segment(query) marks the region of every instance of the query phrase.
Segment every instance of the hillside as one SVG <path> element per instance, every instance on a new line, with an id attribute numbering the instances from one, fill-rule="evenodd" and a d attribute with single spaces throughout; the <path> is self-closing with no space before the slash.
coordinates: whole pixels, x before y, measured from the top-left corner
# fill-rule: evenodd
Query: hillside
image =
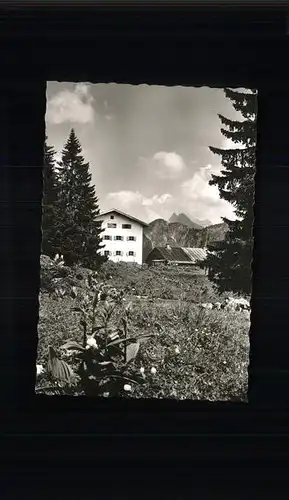
<path id="1" fill-rule="evenodd" d="M 208 235 L 208 243 L 211 243 L 223 240 L 228 226 L 224 223 L 213 225 L 201 229 L 191 228 L 184 224 L 168 222 L 162 219 L 156 219 L 149 224 L 144 230 L 144 236 L 143 259 L 145 260 L 150 251 L 157 246 L 164 246 L 168 244 L 172 246 L 193 247 L 203 247 L 206 243 L 206 238 Z"/>

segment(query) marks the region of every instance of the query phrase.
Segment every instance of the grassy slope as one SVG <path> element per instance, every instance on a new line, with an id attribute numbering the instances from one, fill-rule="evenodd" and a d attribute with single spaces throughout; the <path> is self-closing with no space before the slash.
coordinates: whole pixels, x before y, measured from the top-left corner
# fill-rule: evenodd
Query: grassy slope
<path id="1" fill-rule="evenodd" d="M 190 270 L 170 269 L 149 269 L 125 264 L 115 265 L 108 261 L 99 274 L 101 280 L 107 282 L 113 287 L 126 289 L 127 295 L 125 305 L 130 297 L 134 297 L 129 328 L 131 332 L 157 332 L 157 338 L 142 345 L 136 364 L 145 368 L 148 384 L 135 388 L 132 397 L 162 397 L 222 400 L 235 398 L 244 400 L 247 390 L 247 368 L 249 356 L 249 339 L 248 334 L 250 322 L 249 313 L 241 312 L 212 311 L 204 312 L 196 305 L 199 301 L 218 299 L 206 277 L 193 275 Z M 40 305 L 38 363 L 45 363 L 48 344 L 58 347 L 67 338 L 81 338 L 77 317 L 71 310 L 74 302 L 70 297 L 59 298 L 50 292 L 40 294 Z M 150 370 L 153 365 L 157 371 L 155 376 L 150 375 Z M 135 296 L 147 295 L 149 299 L 140 299 Z M 75 278 L 75 284 L 81 287 L 81 282 Z M 158 301 L 157 296 L 167 300 Z M 177 346 L 179 353 L 174 352 Z"/>

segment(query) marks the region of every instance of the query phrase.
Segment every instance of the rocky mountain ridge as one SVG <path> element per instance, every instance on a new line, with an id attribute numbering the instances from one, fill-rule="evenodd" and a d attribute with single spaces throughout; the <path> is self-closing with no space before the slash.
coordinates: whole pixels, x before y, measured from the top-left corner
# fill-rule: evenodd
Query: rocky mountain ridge
<path id="1" fill-rule="evenodd" d="M 143 259 L 144 261 L 151 250 L 157 246 L 164 246 L 168 244 L 172 246 L 191 247 L 204 247 L 207 243 L 211 243 L 223 240 L 228 229 L 227 225 L 223 223 L 209 226 L 205 228 L 192 228 L 187 225 L 176 222 L 168 222 L 163 219 L 156 219 L 149 224 L 144 230 Z"/>
<path id="2" fill-rule="evenodd" d="M 177 222 L 192 228 L 200 229 L 207 226 L 211 225 L 211 222 L 208 220 L 200 220 L 195 218 L 189 217 L 184 213 L 180 213 L 180 214 L 173 213 L 169 220 L 167 221 L 170 223 L 177 223 Z"/>

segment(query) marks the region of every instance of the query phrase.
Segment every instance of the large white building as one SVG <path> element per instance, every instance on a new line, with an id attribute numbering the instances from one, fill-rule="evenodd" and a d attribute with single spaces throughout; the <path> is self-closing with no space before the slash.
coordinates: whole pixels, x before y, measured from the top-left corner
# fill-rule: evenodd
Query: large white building
<path id="1" fill-rule="evenodd" d="M 139 264 L 143 264 L 143 227 L 147 226 L 147 224 L 140 220 L 122 212 L 116 209 L 110 209 L 112 210 L 102 212 L 95 218 L 102 221 L 102 244 L 106 245 L 102 249 L 100 253 L 108 256 L 109 259 L 115 262 L 123 261 L 134 262 Z"/>

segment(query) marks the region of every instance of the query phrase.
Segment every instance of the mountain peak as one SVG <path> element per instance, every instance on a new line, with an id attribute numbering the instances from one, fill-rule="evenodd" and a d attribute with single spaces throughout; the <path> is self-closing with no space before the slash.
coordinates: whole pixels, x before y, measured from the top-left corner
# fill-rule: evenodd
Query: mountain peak
<path id="1" fill-rule="evenodd" d="M 169 220 L 169 223 L 179 223 L 189 227 L 190 228 L 201 229 L 202 226 L 201 225 L 194 222 L 185 214 L 184 213 L 180 213 L 178 216 L 176 213 L 173 213 Z"/>
<path id="2" fill-rule="evenodd" d="M 200 229 L 207 226 L 212 225 L 211 221 L 207 220 L 200 220 L 196 218 L 190 218 L 184 213 L 177 214 L 174 212 L 168 221 L 170 223 L 175 223 L 177 222 L 192 228 Z"/>

